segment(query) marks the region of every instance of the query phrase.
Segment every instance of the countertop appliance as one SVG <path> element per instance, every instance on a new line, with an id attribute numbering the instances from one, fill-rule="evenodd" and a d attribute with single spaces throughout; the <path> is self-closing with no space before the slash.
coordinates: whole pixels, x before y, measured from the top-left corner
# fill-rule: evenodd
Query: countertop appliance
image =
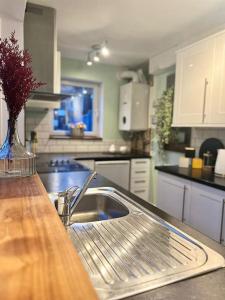
<path id="1" fill-rule="evenodd" d="M 225 177 L 225 149 L 218 149 L 218 153 L 215 167 L 215 173 L 216 175 Z"/>

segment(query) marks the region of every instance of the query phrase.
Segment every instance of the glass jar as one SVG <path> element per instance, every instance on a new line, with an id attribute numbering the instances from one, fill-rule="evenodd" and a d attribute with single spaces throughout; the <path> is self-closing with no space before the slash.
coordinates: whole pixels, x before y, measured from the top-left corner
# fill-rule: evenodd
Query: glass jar
<path id="1" fill-rule="evenodd" d="M 8 123 L 8 129 L 6 138 L 0 150 L 0 177 L 23 177 L 30 176 L 36 173 L 36 158 L 35 154 L 29 152 L 22 144 L 19 137 L 17 127 L 17 121 L 9 120 Z"/>

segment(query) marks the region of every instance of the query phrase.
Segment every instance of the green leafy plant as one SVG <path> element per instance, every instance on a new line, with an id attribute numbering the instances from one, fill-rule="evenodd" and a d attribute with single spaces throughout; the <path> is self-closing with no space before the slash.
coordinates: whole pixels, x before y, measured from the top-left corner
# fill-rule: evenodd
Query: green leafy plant
<path id="1" fill-rule="evenodd" d="M 173 104 L 174 88 L 168 88 L 165 92 L 164 90 L 162 97 L 156 100 L 154 104 L 155 110 L 156 120 L 157 118 L 156 125 L 156 134 L 158 135 L 158 139 L 159 147 L 162 150 L 164 147 L 164 145 L 169 143 L 171 136 L 172 113 L 173 111 Z"/>

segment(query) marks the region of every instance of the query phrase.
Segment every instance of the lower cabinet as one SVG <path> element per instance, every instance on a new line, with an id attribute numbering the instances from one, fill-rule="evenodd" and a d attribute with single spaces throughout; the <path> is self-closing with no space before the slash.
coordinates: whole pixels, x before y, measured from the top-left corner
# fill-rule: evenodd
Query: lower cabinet
<path id="1" fill-rule="evenodd" d="M 157 206 L 164 211 L 180 220 L 213 239 L 219 242 L 224 242 L 225 238 L 225 223 L 224 216 L 225 210 L 224 206 L 225 192 L 200 184 L 161 172 L 158 173 L 157 199 Z"/>
<path id="2" fill-rule="evenodd" d="M 150 176 L 150 159 L 146 158 L 140 158 L 138 159 L 131 159 L 130 178 L 130 191 L 137 196 L 148 202 L 150 202 L 149 196 Z"/>
<path id="3" fill-rule="evenodd" d="M 189 223 L 195 228 L 201 232 L 205 234 L 211 238 L 219 242 L 221 241 L 221 237 L 223 209 L 223 200 L 225 197 L 224 193 L 212 188 L 207 188 L 209 187 L 193 184 L 191 192 L 191 199 L 190 216 Z"/>
<path id="4" fill-rule="evenodd" d="M 188 218 L 188 213 L 189 195 L 190 189 L 189 185 L 186 181 L 180 180 L 169 175 L 165 174 L 161 174 L 158 176 L 157 197 L 157 206 L 162 210 L 166 212 L 176 218 L 182 221 Z"/>
<path id="5" fill-rule="evenodd" d="M 221 242 L 225 247 L 225 200 L 223 203 L 223 207 L 222 222 L 222 227 L 221 238 Z"/>

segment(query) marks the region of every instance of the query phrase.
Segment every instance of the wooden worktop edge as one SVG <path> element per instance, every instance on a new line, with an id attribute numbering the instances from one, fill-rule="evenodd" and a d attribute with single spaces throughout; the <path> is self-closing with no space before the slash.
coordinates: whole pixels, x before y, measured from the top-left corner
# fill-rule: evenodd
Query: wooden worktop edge
<path id="1" fill-rule="evenodd" d="M 46 191 L 38 175 L 26 178 L 8 179 L 0 179 L 0 289 L 0 298 L 6 300 L 10 299 L 26 300 L 31 299 L 46 300 L 54 300 L 58 299 L 63 300 L 76 299 L 80 300 L 93 299 L 97 299 L 97 296 L 88 276 L 72 243 L 68 237 L 66 231 L 49 199 Z"/>

